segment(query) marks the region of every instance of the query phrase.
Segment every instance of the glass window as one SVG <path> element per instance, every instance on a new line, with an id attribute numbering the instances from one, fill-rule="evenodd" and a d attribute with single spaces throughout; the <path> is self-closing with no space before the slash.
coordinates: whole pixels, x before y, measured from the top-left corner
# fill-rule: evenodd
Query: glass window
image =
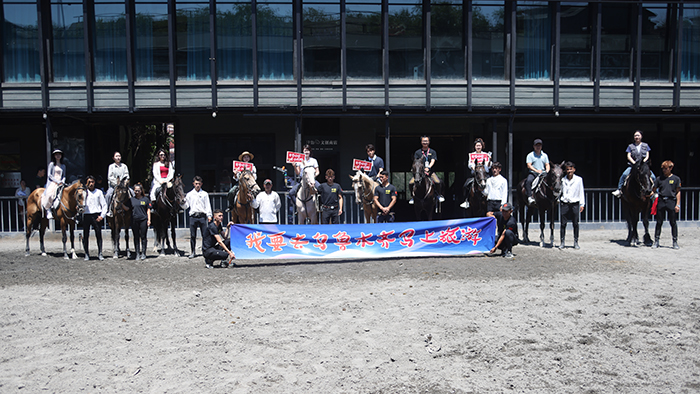
<path id="1" fill-rule="evenodd" d="M 124 3 L 120 4 L 95 4 L 95 22 L 94 55 L 95 81 L 125 81 L 127 80 L 125 9 Z"/>
<path id="2" fill-rule="evenodd" d="M 259 4 L 257 8 L 257 22 L 258 56 L 258 74 L 260 80 L 290 80 L 294 79 L 293 56 L 293 47 L 294 37 L 292 4 Z"/>
<path id="3" fill-rule="evenodd" d="M 505 79 L 504 60 L 505 48 L 504 38 L 505 26 L 504 22 L 505 12 L 504 6 L 502 2 L 473 1 L 472 18 L 472 72 L 474 80 L 490 79 L 501 80 Z"/>
<path id="4" fill-rule="evenodd" d="M 600 76 L 600 80 L 625 81 L 631 81 L 631 61 L 632 39 L 631 34 L 634 30 L 634 7 L 626 4 L 602 4 L 602 11 L 601 42 L 601 53 Z"/>
<path id="5" fill-rule="evenodd" d="M 37 15 L 37 4 L 3 4 L 4 13 L 3 34 L 3 50 L 4 82 L 40 82 L 40 60 Z"/>
<path id="6" fill-rule="evenodd" d="M 346 31 L 347 75 L 349 79 L 381 79 L 383 74 L 382 68 L 381 5 L 346 5 Z"/>
<path id="7" fill-rule="evenodd" d="M 83 11 L 82 3 L 51 3 L 53 38 L 53 81 L 85 81 L 85 65 Z"/>
<path id="8" fill-rule="evenodd" d="M 552 43 L 551 39 L 552 29 L 552 19 L 550 9 L 546 2 L 538 1 L 518 1 L 516 26 L 517 34 L 516 46 L 515 73 L 516 79 L 531 80 L 549 80 L 551 73 L 551 63 Z"/>
<path id="9" fill-rule="evenodd" d="M 314 4 L 303 6 L 303 66 L 305 79 L 340 79 L 340 4 Z"/>
<path id="10" fill-rule="evenodd" d="M 188 3 L 186 4 L 177 4 L 176 16 L 177 26 L 177 43 L 176 58 L 177 80 L 210 80 L 210 37 L 209 8 L 208 3 L 204 4 L 198 4 Z"/>
<path id="11" fill-rule="evenodd" d="M 672 24 L 672 20 L 674 13 L 666 9 L 672 7 L 671 5 L 663 6 L 649 6 L 645 4 L 642 9 L 641 75 L 641 80 L 652 81 L 670 81 L 670 66 L 673 54 L 671 37 L 672 33 L 669 29 Z"/>
<path id="12" fill-rule="evenodd" d="M 250 3 L 228 4 L 217 3 L 217 59 L 216 63 L 219 80 L 250 80 L 253 76 L 253 68 L 252 57 L 253 53 L 252 42 L 252 16 Z"/>
<path id="13" fill-rule="evenodd" d="M 167 3 L 157 4 L 136 4 L 135 29 L 136 29 L 135 40 L 135 52 L 136 80 L 146 81 L 153 80 L 169 80 L 168 23 Z"/>
<path id="14" fill-rule="evenodd" d="M 423 48 L 422 31 L 422 5 L 389 5 L 389 78 L 414 79 L 424 79 L 424 74 Z"/>
<path id="15" fill-rule="evenodd" d="M 457 3 L 453 4 L 447 1 L 440 1 L 432 4 L 431 9 L 431 77 L 437 79 L 465 79 L 464 44 L 463 9 L 462 4 Z"/>
<path id="16" fill-rule="evenodd" d="M 561 4 L 560 62 L 560 80 L 585 81 L 591 81 L 592 31 L 593 24 L 591 17 L 591 7 L 586 5 L 569 5 Z"/>
<path id="17" fill-rule="evenodd" d="M 682 39 L 681 66 L 681 80 L 685 82 L 700 82 L 700 6 L 692 6 L 686 5 L 683 10 Z"/>

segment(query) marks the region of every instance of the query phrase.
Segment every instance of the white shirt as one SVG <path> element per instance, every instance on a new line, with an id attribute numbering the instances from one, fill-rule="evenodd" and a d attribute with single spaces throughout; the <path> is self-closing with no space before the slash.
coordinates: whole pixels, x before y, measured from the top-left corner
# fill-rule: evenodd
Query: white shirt
<path id="1" fill-rule="evenodd" d="M 267 192 L 263 191 L 256 196 L 252 203 L 253 208 L 259 209 L 260 217 L 260 221 L 265 222 L 272 222 L 277 223 L 277 213 L 281 207 L 281 202 L 278 194 L 273 190 L 269 195 Z"/>
<path id="2" fill-rule="evenodd" d="M 303 162 L 299 163 L 296 163 L 296 166 L 303 170 L 303 168 L 308 167 L 310 166 L 314 168 L 318 168 L 319 167 L 318 163 L 316 159 L 312 157 L 311 157 L 307 160 L 306 158 Z"/>
<path id="3" fill-rule="evenodd" d="M 507 202 L 508 192 L 508 186 L 507 181 L 501 174 L 497 175 L 487 179 L 485 188 L 484 193 L 487 197 L 488 200 L 496 200 L 501 201 L 501 205 Z"/>
<path id="4" fill-rule="evenodd" d="M 201 189 L 198 193 L 195 188 L 186 194 L 186 203 L 189 208 L 189 215 L 191 216 L 195 214 L 202 213 L 206 214 L 208 218 L 212 218 L 212 211 L 209 196 L 207 192 Z"/>
<path id="5" fill-rule="evenodd" d="M 130 180 L 129 171 L 126 164 L 121 163 L 118 167 L 116 163 L 111 163 L 108 168 L 108 183 L 110 188 L 114 188 L 118 185 L 121 180 L 125 179 Z"/>
<path id="6" fill-rule="evenodd" d="M 85 214 L 92 214 L 99 213 L 99 216 L 105 217 L 107 209 L 107 205 L 102 190 L 95 188 L 95 191 L 86 190 Z"/>
<path id="7" fill-rule="evenodd" d="M 562 189 L 562 193 L 561 202 L 566 203 L 574 203 L 578 202 L 582 207 L 585 206 L 585 198 L 583 182 L 581 177 L 573 174 L 572 180 L 565 176 L 562 181 L 563 186 Z"/>

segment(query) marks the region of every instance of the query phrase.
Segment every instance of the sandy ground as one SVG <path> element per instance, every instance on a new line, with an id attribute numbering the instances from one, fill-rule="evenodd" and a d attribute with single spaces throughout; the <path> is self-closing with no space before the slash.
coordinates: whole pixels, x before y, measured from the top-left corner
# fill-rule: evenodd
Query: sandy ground
<path id="1" fill-rule="evenodd" d="M 670 250 L 670 229 L 665 225 L 661 249 L 621 246 L 624 231 L 582 231 L 581 250 L 516 246 L 514 260 L 495 257 L 400 259 L 360 261 L 239 261 L 237 268 L 205 270 L 202 258 L 150 257 L 142 263 L 129 260 L 82 261 L 61 259 L 59 241 L 47 244 L 53 255 L 39 257 L 37 238 L 32 239 L 33 256 L 24 258 L 24 240 L 7 238 L 0 240 L 1 331 L 0 392 L 96 392 L 405 393 L 489 393 L 493 392 L 580 393 L 700 393 L 700 242 L 700 228 L 681 228 L 680 250 Z M 179 245 L 189 248 L 184 238 Z"/>

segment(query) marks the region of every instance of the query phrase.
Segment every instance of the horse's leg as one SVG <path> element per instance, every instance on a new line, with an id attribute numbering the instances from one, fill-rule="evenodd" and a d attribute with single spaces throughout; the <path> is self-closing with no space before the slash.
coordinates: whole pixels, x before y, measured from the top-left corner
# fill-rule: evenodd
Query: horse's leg
<path id="1" fill-rule="evenodd" d="M 117 220 L 115 216 L 114 221 L 115 222 L 110 223 L 111 237 L 112 242 L 113 246 L 113 259 L 117 259 L 118 257 L 119 246 L 118 243 L 119 235 L 116 222 Z"/>
<path id="2" fill-rule="evenodd" d="M 652 244 L 652 240 L 649 233 L 649 211 L 648 211 L 645 206 L 643 213 L 642 211 L 642 219 L 644 227 L 645 232 L 643 240 L 645 246 L 651 246 Z"/>
<path id="3" fill-rule="evenodd" d="M 76 225 L 75 221 L 72 225 L 68 225 L 69 230 L 70 234 L 71 250 L 70 249 L 72 259 L 77 259 L 78 257 L 75 251 L 75 247 L 74 242 L 75 240 L 74 233 Z"/>
<path id="4" fill-rule="evenodd" d="M 539 209 L 540 231 L 540 247 L 544 247 L 545 246 L 544 239 L 544 230 L 546 221 L 545 212 L 543 209 Z"/>
<path id="5" fill-rule="evenodd" d="M 530 207 L 526 205 L 525 205 L 523 209 L 524 213 L 522 221 L 523 225 L 523 243 L 528 243 L 530 242 L 528 233 L 529 227 L 529 223 L 531 219 L 530 212 Z"/>
<path id="6" fill-rule="evenodd" d="M 554 246 L 554 236 L 555 222 L 554 224 L 555 218 L 555 213 L 556 205 L 552 203 L 552 207 L 550 217 L 550 244 L 553 248 Z"/>
<path id="7" fill-rule="evenodd" d="M 176 218 L 172 218 L 170 224 L 171 235 L 173 243 L 173 250 L 176 257 L 180 257 L 182 256 L 179 252 L 176 241 Z"/>
<path id="8" fill-rule="evenodd" d="M 27 219 L 25 231 L 26 246 L 25 249 L 25 256 L 30 256 L 30 250 L 29 241 L 31 236 L 33 221 L 34 221 L 32 215 L 31 217 L 27 211 Z"/>
<path id="9" fill-rule="evenodd" d="M 124 227 L 125 234 L 126 250 L 126 258 L 129 259 L 130 259 L 131 255 L 129 245 L 129 229 L 127 225 L 126 227 Z"/>
<path id="10" fill-rule="evenodd" d="M 60 227 L 61 225 L 62 238 L 64 257 L 64 259 L 68 259 L 70 258 L 67 252 L 67 246 L 66 248 L 67 240 L 66 224 L 65 224 L 62 219 L 61 222 Z"/>

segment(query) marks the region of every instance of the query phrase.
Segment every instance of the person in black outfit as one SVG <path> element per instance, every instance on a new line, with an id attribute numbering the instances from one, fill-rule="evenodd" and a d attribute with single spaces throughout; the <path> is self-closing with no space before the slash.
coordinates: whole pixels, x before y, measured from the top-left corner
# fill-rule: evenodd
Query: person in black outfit
<path id="1" fill-rule="evenodd" d="M 339 224 L 339 217 L 344 212 L 342 211 L 343 203 L 342 190 L 339 184 L 334 183 L 335 173 L 333 169 L 328 169 L 325 176 L 328 183 L 321 184 L 318 190 L 320 198 L 322 214 L 322 224 Z"/>
<path id="2" fill-rule="evenodd" d="M 220 209 L 215 209 L 212 216 L 213 220 L 209 223 L 203 237 L 203 244 L 202 248 L 205 261 L 206 268 L 212 268 L 214 260 L 222 260 L 221 264 L 221 268 L 227 268 L 235 258 L 235 254 L 227 248 L 228 238 L 228 230 L 234 222 L 229 222 L 224 230 L 222 227 L 223 213 Z"/>
<path id="3" fill-rule="evenodd" d="M 135 260 L 145 260 L 147 247 L 147 232 L 151 222 L 151 205 L 150 198 L 144 195 L 143 191 L 143 187 L 141 183 L 137 183 L 134 187 L 134 197 L 132 197 L 123 204 L 123 209 L 128 210 L 132 210 L 131 226 L 134 239 L 134 245 L 136 253 Z"/>
<path id="4" fill-rule="evenodd" d="M 513 258 L 512 247 L 518 243 L 517 220 L 512 216 L 513 206 L 509 203 L 504 203 L 499 212 L 487 212 L 487 216 L 495 217 L 497 221 L 497 226 L 498 236 L 497 241 L 490 253 L 494 253 L 498 249 L 502 250 L 502 256 L 506 258 Z"/>
<path id="5" fill-rule="evenodd" d="M 392 209 L 397 200 L 397 191 L 395 187 L 388 182 L 389 176 L 387 170 L 382 170 L 379 174 L 380 185 L 375 188 L 374 193 L 374 201 L 378 208 L 377 223 L 389 223 L 394 222 L 395 218 Z"/>
<path id="6" fill-rule="evenodd" d="M 43 188 L 46 186 L 46 167 L 41 166 L 37 168 L 37 174 L 34 183 L 34 189 Z"/>
<path id="7" fill-rule="evenodd" d="M 434 172 L 433 168 L 437 160 L 437 154 L 435 150 L 429 147 L 431 138 L 425 135 L 421 137 L 421 149 L 415 150 L 413 157 L 413 161 L 420 159 L 425 162 L 425 172 L 433 181 L 435 186 L 439 201 L 444 202 L 445 200 L 441 192 L 441 182 L 438 176 Z M 413 178 L 409 181 L 409 184 L 412 188 L 415 181 Z M 409 201 L 409 204 L 414 204 L 413 196 Z"/>
<path id="8" fill-rule="evenodd" d="M 681 179 L 671 172 L 674 166 L 672 161 L 668 160 L 663 162 L 661 166 L 663 174 L 655 179 L 654 189 L 658 194 L 655 235 L 655 241 L 652 248 L 658 248 L 663 222 L 666 215 L 668 215 L 668 219 L 671 226 L 673 245 L 673 249 L 680 249 L 677 242 L 678 234 L 677 224 L 676 222 L 678 213 L 680 209 L 680 199 Z"/>

